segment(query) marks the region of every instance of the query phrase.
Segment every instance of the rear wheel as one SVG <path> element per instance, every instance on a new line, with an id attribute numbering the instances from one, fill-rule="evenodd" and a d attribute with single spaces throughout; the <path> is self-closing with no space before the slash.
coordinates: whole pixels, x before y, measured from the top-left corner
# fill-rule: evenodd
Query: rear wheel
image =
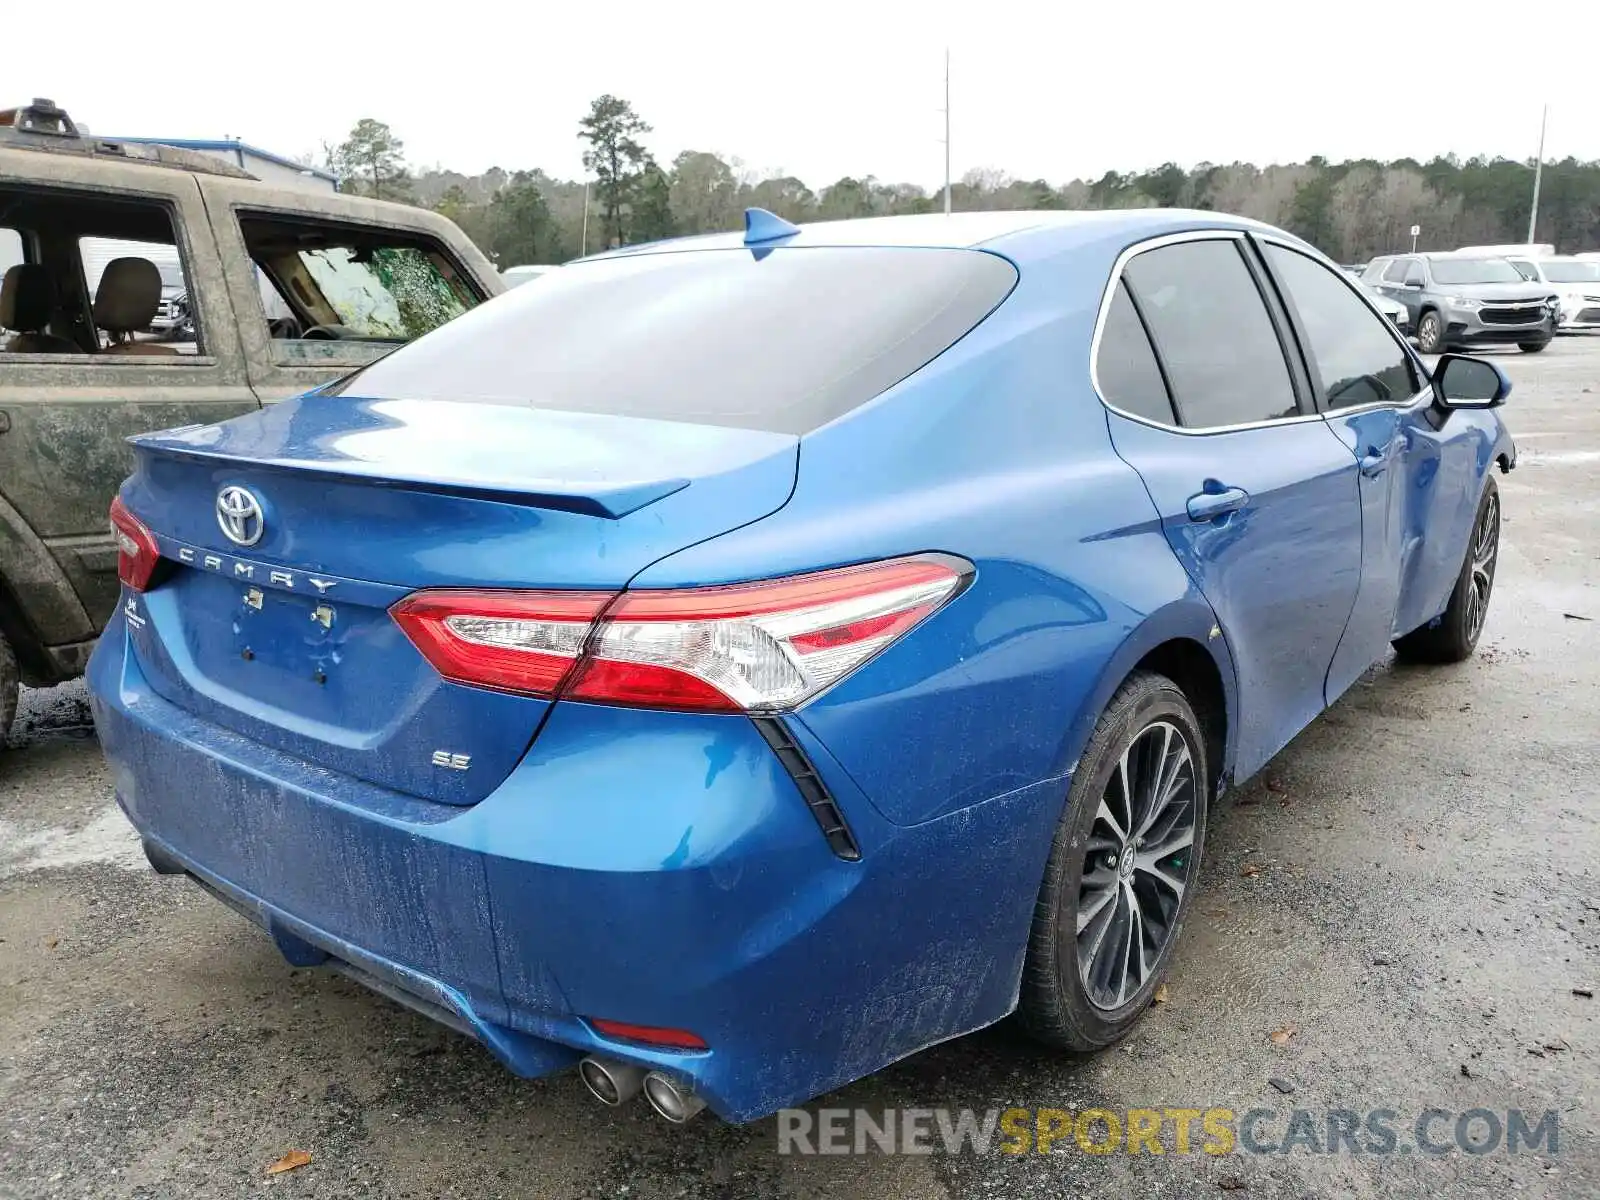
<path id="1" fill-rule="evenodd" d="M 0 751 L 4 750 L 8 734 L 14 718 L 19 694 L 19 672 L 15 656 L 3 633 L 0 633 Z"/>
<path id="2" fill-rule="evenodd" d="M 1548 339 L 1543 341 L 1527 342 L 1519 343 L 1519 349 L 1525 353 L 1539 353 L 1546 349 L 1550 343 Z"/>
<path id="3" fill-rule="evenodd" d="M 1493 586 L 1498 555 L 1500 508 L 1496 481 L 1490 476 L 1483 493 L 1461 570 L 1445 611 L 1439 618 L 1403 636 L 1394 643 L 1398 656 L 1409 661 L 1428 663 L 1451 663 L 1463 661 L 1472 654 L 1482 630 Z"/>
<path id="4" fill-rule="evenodd" d="M 1418 323 L 1417 332 L 1418 348 L 1424 353 L 1433 354 L 1442 353 L 1445 348 L 1445 327 L 1439 312 L 1430 310 L 1422 313 Z"/>
<path id="5" fill-rule="evenodd" d="M 1100 1049 L 1124 1035 L 1139 1018 L 1166 973 L 1197 883 L 1210 788 L 1204 739 L 1190 703 L 1173 682 L 1162 675 L 1140 671 L 1124 682 L 1099 720 L 1073 778 L 1036 907 L 1019 1003 L 1018 1018 L 1028 1033 L 1048 1044 L 1080 1052 Z"/>

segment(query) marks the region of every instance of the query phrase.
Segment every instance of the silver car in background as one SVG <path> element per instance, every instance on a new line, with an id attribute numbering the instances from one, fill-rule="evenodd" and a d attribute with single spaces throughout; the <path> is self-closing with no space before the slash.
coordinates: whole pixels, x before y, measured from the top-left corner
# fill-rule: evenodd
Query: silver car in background
<path id="1" fill-rule="evenodd" d="M 1543 284 L 1559 297 L 1560 306 L 1557 332 L 1564 333 L 1600 329 L 1600 261 L 1573 256 L 1555 256 L 1533 257 L 1507 256 L 1508 261 L 1527 279 Z"/>

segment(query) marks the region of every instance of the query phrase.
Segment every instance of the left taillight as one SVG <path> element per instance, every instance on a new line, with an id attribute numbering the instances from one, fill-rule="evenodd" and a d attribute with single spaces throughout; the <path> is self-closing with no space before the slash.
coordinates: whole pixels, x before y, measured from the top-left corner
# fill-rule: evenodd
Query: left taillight
<path id="1" fill-rule="evenodd" d="M 135 591 L 144 592 L 159 561 L 159 547 L 152 532 L 130 512 L 119 495 L 113 500 L 110 510 L 110 522 L 118 550 L 118 575 L 121 582 Z"/>

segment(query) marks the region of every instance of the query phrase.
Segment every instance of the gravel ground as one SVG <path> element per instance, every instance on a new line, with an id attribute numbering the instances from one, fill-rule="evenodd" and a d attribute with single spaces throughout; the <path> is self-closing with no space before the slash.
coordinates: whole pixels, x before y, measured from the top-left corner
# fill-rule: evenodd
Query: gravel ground
<path id="1" fill-rule="evenodd" d="M 480 1048 L 332 975 L 288 969 L 263 935 L 187 883 L 150 874 L 113 802 L 80 685 L 27 693 L 9 752 L 0 757 L 0 1197 L 325 1197 L 1019 1197 L 1598 1196 L 1600 1181 L 1600 791 L 1600 338 L 1501 359 L 1518 384 L 1508 410 L 1523 464 L 1503 482 L 1505 537 L 1492 613 L 1477 658 L 1457 668 L 1376 668 L 1213 818 L 1204 886 L 1166 998 L 1121 1047 L 1086 1061 L 1051 1057 L 998 1028 L 929 1050 L 809 1107 L 1272 1108 L 1262 1139 L 1281 1140 L 1295 1110 L 1392 1108 L 1403 1148 L 1422 1109 L 1557 1112 L 1559 1145 L 1517 1153 L 1285 1153 L 1086 1155 L 1067 1137 L 1052 1154 L 779 1156 L 775 1120 L 733 1128 L 706 1117 L 680 1130 L 655 1119 L 642 1102 L 611 1112 L 592 1101 L 572 1074 L 532 1083 L 510 1078 Z M 311 1153 L 310 1165 L 268 1178 L 265 1168 L 293 1148 Z"/>

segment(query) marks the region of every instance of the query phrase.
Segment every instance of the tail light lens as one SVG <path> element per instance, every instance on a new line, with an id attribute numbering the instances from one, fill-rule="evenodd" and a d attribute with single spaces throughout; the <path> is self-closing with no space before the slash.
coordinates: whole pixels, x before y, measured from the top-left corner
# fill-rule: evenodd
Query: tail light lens
<path id="1" fill-rule="evenodd" d="M 110 510 L 110 522 L 118 550 L 118 576 L 122 583 L 137 592 L 144 592 L 159 561 L 159 549 L 154 536 L 127 508 L 119 495 L 113 500 Z"/>
<path id="2" fill-rule="evenodd" d="M 557 695 L 603 703 L 697 711 L 770 711 L 794 707 L 834 684 L 910 630 L 959 592 L 971 574 L 970 563 L 932 554 L 749 584 L 622 593 L 498 592 L 422 592 L 404 600 L 393 610 L 396 620 L 443 676 L 458 682 L 549 697 Z"/>
<path id="3" fill-rule="evenodd" d="M 390 612 L 404 632 L 445 679 L 467 684 L 552 698 L 578 659 L 595 618 L 612 598 L 608 592 L 422 591 L 400 601 Z"/>

